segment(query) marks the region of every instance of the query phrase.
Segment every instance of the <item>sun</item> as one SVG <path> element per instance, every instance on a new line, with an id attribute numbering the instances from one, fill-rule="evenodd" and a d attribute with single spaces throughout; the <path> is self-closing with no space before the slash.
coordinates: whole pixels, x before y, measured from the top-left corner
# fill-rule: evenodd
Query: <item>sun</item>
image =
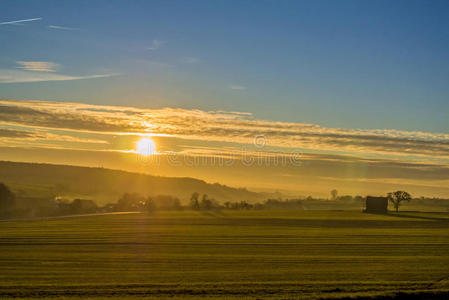
<path id="1" fill-rule="evenodd" d="M 141 155 L 146 156 L 147 156 L 155 154 L 156 150 L 156 146 L 153 140 L 149 138 L 143 138 L 139 140 L 136 145 L 136 152 Z"/>

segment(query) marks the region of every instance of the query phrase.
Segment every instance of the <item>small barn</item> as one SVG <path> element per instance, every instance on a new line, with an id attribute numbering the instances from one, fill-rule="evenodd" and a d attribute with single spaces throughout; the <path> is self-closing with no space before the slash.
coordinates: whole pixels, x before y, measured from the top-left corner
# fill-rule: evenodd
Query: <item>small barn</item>
<path id="1" fill-rule="evenodd" d="M 366 206 L 364 212 L 369 213 L 375 213 L 384 214 L 388 212 L 388 198 L 386 197 L 379 197 L 367 196 L 366 199 Z"/>

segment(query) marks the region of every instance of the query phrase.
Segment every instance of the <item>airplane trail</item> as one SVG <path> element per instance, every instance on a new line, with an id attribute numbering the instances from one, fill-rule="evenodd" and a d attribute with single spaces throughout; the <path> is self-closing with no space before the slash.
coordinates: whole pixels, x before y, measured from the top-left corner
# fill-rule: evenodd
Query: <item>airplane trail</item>
<path id="1" fill-rule="evenodd" d="M 44 19 L 41 17 L 37 18 L 25 19 L 20 20 L 10 21 L 5 22 L 1 22 L 0 25 L 9 25 L 18 24 L 26 22 L 36 21 Z"/>

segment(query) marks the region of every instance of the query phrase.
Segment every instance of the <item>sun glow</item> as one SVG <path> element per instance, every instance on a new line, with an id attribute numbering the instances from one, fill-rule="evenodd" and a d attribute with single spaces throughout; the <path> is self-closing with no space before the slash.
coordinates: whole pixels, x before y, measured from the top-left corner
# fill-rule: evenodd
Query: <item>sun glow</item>
<path id="1" fill-rule="evenodd" d="M 152 155 L 156 153 L 156 146 L 153 140 L 149 138 L 143 138 L 139 140 L 136 145 L 136 152 L 141 155 L 147 156 Z"/>

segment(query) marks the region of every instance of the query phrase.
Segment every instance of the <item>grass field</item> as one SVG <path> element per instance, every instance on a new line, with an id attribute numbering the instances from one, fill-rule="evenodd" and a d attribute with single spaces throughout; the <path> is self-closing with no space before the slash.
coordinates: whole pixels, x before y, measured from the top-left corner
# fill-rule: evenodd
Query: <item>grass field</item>
<path id="1" fill-rule="evenodd" d="M 175 212 L 158 212 L 151 215 L 139 214 L 93 216 L 33 221 L 1 222 L 0 227 L 0 298 L 78 297 L 101 299 L 110 297 L 131 298 L 213 297 L 220 298 L 326 298 L 352 296 L 370 296 L 396 293 L 449 291 L 449 213 L 402 213 L 385 216 L 364 214 L 357 211 L 238 211 L 204 212 L 179 211 Z"/>

